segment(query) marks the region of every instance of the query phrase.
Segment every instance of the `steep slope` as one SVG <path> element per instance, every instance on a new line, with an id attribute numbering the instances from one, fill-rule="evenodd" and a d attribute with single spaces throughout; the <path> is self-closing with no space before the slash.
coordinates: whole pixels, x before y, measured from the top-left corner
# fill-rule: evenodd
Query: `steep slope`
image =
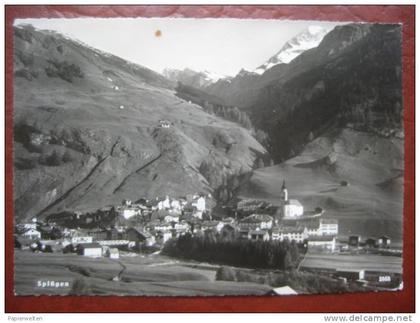
<path id="1" fill-rule="evenodd" d="M 327 210 L 326 215 L 339 219 L 340 235 L 347 236 L 352 233 L 366 236 L 388 234 L 396 241 L 402 238 L 404 134 L 402 121 L 403 109 L 401 83 L 401 25 L 364 25 L 354 24 L 337 27 L 324 37 L 320 45 L 303 53 L 289 63 L 275 66 L 263 75 L 270 74 L 277 79 L 260 90 L 255 104 L 247 108 L 254 125 L 268 132 L 270 140 L 270 153 L 279 165 L 254 171 L 249 183 L 243 186 L 239 194 L 243 197 L 255 197 L 268 199 L 278 204 L 282 181 L 285 178 L 291 194 L 301 200 L 308 210 L 320 206 Z"/>
<path id="2" fill-rule="evenodd" d="M 266 62 L 257 68 L 254 72 L 261 75 L 262 74 L 276 65 L 281 64 L 287 64 L 304 52 L 310 49 L 318 46 L 324 37 L 329 31 L 328 29 L 318 26 L 309 26 L 306 30 L 287 41 L 279 51 Z"/>
<path id="3" fill-rule="evenodd" d="M 395 241 L 400 241 L 402 236 L 403 204 L 403 175 L 404 149 L 403 140 L 399 138 L 388 139 L 347 128 L 340 131 L 329 132 L 308 144 L 300 155 L 274 166 L 255 170 L 249 182 L 241 188 L 239 195 L 243 198 L 258 198 L 265 199 L 279 206 L 282 183 L 285 179 L 290 197 L 299 199 L 307 210 L 312 210 L 319 206 L 326 210 L 325 216 L 339 219 L 339 234 L 346 237 L 350 234 L 360 234 L 365 237 L 387 234 Z"/>
<path id="4" fill-rule="evenodd" d="M 37 31 L 30 27 L 15 27 L 14 51 L 14 196 L 16 219 L 26 219 L 35 216 L 43 217 L 51 213 L 66 209 L 85 211 L 120 202 L 124 198 L 136 200 L 143 196 L 151 198 L 167 194 L 177 196 L 198 191 L 211 192 L 217 188 L 217 181 L 212 181 L 212 187 L 199 170 L 203 161 L 211 161 L 214 168 L 207 171 L 215 178 L 250 170 L 255 162 L 256 155 L 265 153 L 264 149 L 251 135 L 249 131 L 236 124 L 206 113 L 198 106 L 187 102 L 175 96 L 172 83 L 160 75 L 146 68 L 128 62 L 52 32 Z M 170 120 L 171 128 L 159 128 L 160 119 Z M 228 148 L 213 145 L 215 138 L 219 141 L 229 141 Z"/>
<path id="5" fill-rule="evenodd" d="M 253 123 L 268 132 L 272 143 L 272 154 L 275 159 L 280 160 L 293 156 L 301 150 L 310 137 L 317 137 L 330 127 L 341 128 L 348 123 L 353 123 L 358 129 L 374 133 L 390 133 L 402 128 L 401 54 L 401 28 L 397 25 L 349 25 L 338 27 L 324 38 L 319 47 L 306 52 L 287 65 L 286 73 L 275 82 L 261 90 L 258 101 L 250 108 Z"/>

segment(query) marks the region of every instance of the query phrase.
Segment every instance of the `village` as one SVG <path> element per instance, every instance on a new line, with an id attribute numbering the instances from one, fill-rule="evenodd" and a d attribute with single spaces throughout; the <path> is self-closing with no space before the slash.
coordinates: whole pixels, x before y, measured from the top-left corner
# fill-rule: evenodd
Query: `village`
<path id="1" fill-rule="evenodd" d="M 267 202 L 249 199 L 239 201 L 235 208 L 227 208 L 225 217 L 214 216 L 208 202 L 212 195 L 194 194 L 179 198 L 164 197 L 152 200 L 142 199 L 134 202 L 125 198 L 120 205 L 104 208 L 91 213 L 65 212 L 49 215 L 44 222 L 35 218 L 29 223 L 20 223 L 15 226 L 15 248 L 41 253 L 51 253 L 55 252 L 70 253 L 93 258 L 106 257 L 117 259 L 125 253 L 159 253 L 168 241 L 187 235 L 198 237 L 215 235 L 231 241 L 288 241 L 296 244 L 303 255 L 298 270 L 319 273 L 353 281 L 364 281 L 366 274 L 372 276 L 374 281 L 385 283 L 399 281 L 401 274 L 392 272 L 370 271 L 366 268 L 346 270 L 324 266 L 307 265 L 306 259 L 308 254 L 316 258 L 320 255 L 364 255 L 401 256 L 401 251 L 391 249 L 391 239 L 386 236 L 363 239 L 357 235 L 351 235 L 345 238 L 339 236 L 339 224 L 337 219 L 325 217 L 325 210 L 318 208 L 312 211 L 305 211 L 303 206 L 297 199 L 290 199 L 286 183 L 283 182 L 280 206 L 276 207 Z"/>

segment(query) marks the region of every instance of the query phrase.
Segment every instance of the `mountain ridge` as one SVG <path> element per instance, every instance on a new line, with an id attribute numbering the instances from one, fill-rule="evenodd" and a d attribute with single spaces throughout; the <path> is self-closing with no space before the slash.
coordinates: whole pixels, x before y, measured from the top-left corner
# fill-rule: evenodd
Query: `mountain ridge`
<path id="1" fill-rule="evenodd" d="M 172 82 L 155 72 L 112 55 L 99 52 L 58 34 L 26 27 L 14 27 L 14 199 L 16 220 L 30 219 L 35 216 L 42 218 L 52 213 L 67 210 L 92 211 L 107 205 L 117 205 L 125 198 L 136 200 L 142 197 L 153 198 L 165 195 L 178 196 L 198 192 L 216 194 L 226 177 L 233 176 L 252 170 L 258 154 L 266 154 L 265 150 L 246 129 L 237 124 L 207 113 L 199 106 L 178 98 L 175 94 Z M 159 122 L 163 117 L 171 122 L 170 128 L 161 128 Z M 211 165 L 205 174 L 200 173 L 200 167 L 204 160 Z"/>

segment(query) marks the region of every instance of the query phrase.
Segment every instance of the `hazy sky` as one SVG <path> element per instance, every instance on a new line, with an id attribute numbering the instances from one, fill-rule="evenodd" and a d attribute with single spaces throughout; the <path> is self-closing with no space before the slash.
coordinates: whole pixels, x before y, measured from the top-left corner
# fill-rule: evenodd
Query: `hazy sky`
<path id="1" fill-rule="evenodd" d="M 79 40 L 91 46 L 113 54 L 160 72 L 167 67 L 181 69 L 187 67 L 199 71 L 207 70 L 222 75 L 234 75 L 242 68 L 253 70 L 263 63 L 280 49 L 285 42 L 311 25 L 317 25 L 331 28 L 338 24 L 333 22 L 269 20 L 241 19 L 195 19 L 173 18 L 102 18 L 48 19 L 17 19 L 14 24 L 29 23 L 39 29 L 45 29 L 54 30 Z M 160 37 L 156 36 L 156 31 L 160 31 Z"/>

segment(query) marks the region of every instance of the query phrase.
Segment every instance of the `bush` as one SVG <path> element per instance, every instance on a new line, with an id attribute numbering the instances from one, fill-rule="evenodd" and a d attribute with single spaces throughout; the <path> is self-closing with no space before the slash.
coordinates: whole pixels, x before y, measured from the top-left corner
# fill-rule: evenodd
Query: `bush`
<path id="1" fill-rule="evenodd" d="M 61 62 L 57 60 L 47 60 L 50 65 L 44 69 L 48 77 L 58 77 L 66 81 L 71 83 L 75 77 L 79 78 L 83 78 L 84 76 L 83 72 L 81 71 L 80 67 L 74 64 L 69 64 L 68 62 L 64 61 Z"/>
<path id="2" fill-rule="evenodd" d="M 65 150 L 67 151 L 63 154 L 62 158 L 61 158 L 64 163 L 67 163 L 73 161 L 73 158 L 69 151 Z"/>
<path id="3" fill-rule="evenodd" d="M 27 69 L 22 69 L 15 71 L 14 74 L 17 77 L 21 77 L 27 79 L 28 81 L 32 81 L 34 79 L 38 77 L 38 73 L 34 71 L 30 71 Z"/>
<path id="4" fill-rule="evenodd" d="M 55 149 L 49 157 L 47 157 L 47 165 L 52 166 L 59 166 L 61 163 L 61 159 L 56 150 L 55 152 Z"/>
<path id="5" fill-rule="evenodd" d="M 62 158 L 62 156 L 61 158 L 55 149 L 50 155 L 41 155 L 38 160 L 39 164 L 45 165 L 48 166 L 59 166 L 63 163 Z"/>

